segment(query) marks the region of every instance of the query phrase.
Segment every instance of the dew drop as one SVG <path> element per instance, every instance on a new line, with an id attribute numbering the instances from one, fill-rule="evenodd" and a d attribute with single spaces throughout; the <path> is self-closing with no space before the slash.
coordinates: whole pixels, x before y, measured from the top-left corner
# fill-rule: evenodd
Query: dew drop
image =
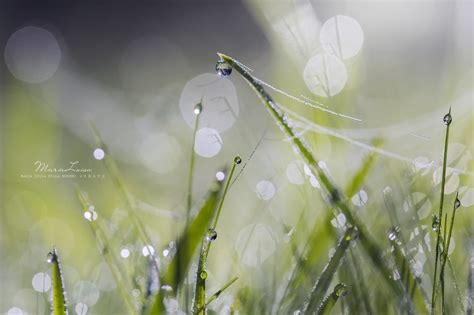
<path id="1" fill-rule="evenodd" d="M 120 251 L 120 256 L 123 258 L 128 258 L 130 254 L 130 251 L 128 249 L 124 248 Z"/>
<path id="2" fill-rule="evenodd" d="M 454 208 L 457 209 L 461 206 L 461 202 L 458 198 L 457 196 L 454 203 Z"/>
<path id="3" fill-rule="evenodd" d="M 446 125 L 450 125 L 452 121 L 452 117 L 450 113 L 448 113 L 443 117 L 443 121 Z"/>
<path id="4" fill-rule="evenodd" d="M 212 228 L 208 230 L 206 238 L 211 241 L 215 241 L 217 238 L 217 233 L 214 228 L 213 230 Z"/>
<path id="5" fill-rule="evenodd" d="M 104 150 L 100 148 L 96 148 L 93 152 L 93 155 L 96 160 L 102 160 L 105 156 L 105 154 Z"/>
<path id="6" fill-rule="evenodd" d="M 216 73 L 220 76 L 225 77 L 229 76 L 232 72 L 232 67 L 226 62 L 222 60 L 219 60 L 216 64 L 215 70 L 216 68 Z"/>
<path id="7" fill-rule="evenodd" d="M 434 214 L 432 222 L 432 229 L 435 231 L 439 231 L 439 227 L 440 223 L 439 219 L 436 214 L 435 216 Z"/>
<path id="8" fill-rule="evenodd" d="M 199 115 L 202 111 L 202 104 L 201 102 L 197 104 L 196 104 L 193 111 L 195 115 Z"/>
<path id="9" fill-rule="evenodd" d="M 334 293 L 339 297 L 344 296 L 346 295 L 348 290 L 346 285 L 342 283 L 340 283 L 336 285 L 334 289 Z"/>
<path id="10" fill-rule="evenodd" d="M 97 216 L 98 216 L 96 211 L 92 210 L 87 210 L 89 211 L 84 212 L 84 218 L 87 220 L 93 222 L 91 221 L 95 221 L 97 220 Z"/>
<path id="11" fill-rule="evenodd" d="M 395 226 L 391 228 L 388 233 L 388 239 L 391 241 L 395 241 L 398 237 L 400 230 L 401 229 L 397 226 Z"/>
<path id="12" fill-rule="evenodd" d="M 208 277 L 206 276 L 208 276 L 206 271 L 204 269 L 200 274 L 200 278 L 204 280 Z"/>
<path id="13" fill-rule="evenodd" d="M 47 262 L 49 263 L 53 263 L 55 260 L 55 256 L 56 256 L 54 252 L 55 251 L 52 251 L 48 253 L 47 256 Z"/>
<path id="14" fill-rule="evenodd" d="M 223 181 L 225 178 L 225 173 L 221 171 L 220 171 L 216 173 L 216 179 L 219 181 Z"/>
<path id="15" fill-rule="evenodd" d="M 242 160 L 240 156 L 237 155 L 234 159 L 234 163 L 238 165 L 239 164 L 241 164 Z"/>

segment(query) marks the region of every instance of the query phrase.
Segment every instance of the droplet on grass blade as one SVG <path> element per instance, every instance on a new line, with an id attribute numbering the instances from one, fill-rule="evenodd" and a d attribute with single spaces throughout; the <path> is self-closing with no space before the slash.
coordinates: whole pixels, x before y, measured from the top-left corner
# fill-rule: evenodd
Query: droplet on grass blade
<path id="1" fill-rule="evenodd" d="M 439 229 L 440 222 L 438 216 L 436 215 L 434 215 L 432 221 L 432 228 L 434 231 L 438 231 Z"/>
<path id="2" fill-rule="evenodd" d="M 202 104 L 201 102 L 197 104 L 196 104 L 193 110 L 193 112 L 195 115 L 199 115 L 202 111 Z"/>
<path id="3" fill-rule="evenodd" d="M 238 165 L 239 164 L 241 164 L 242 160 L 240 156 L 236 156 L 234 159 L 234 163 Z"/>
<path id="4" fill-rule="evenodd" d="M 344 283 L 340 283 L 336 285 L 334 289 L 334 293 L 339 297 L 344 296 L 346 295 L 348 291 L 347 289 L 347 285 L 343 284 Z"/>
<path id="5" fill-rule="evenodd" d="M 206 279 L 208 275 L 206 271 L 205 270 L 200 273 L 200 278 L 204 280 L 205 279 Z"/>
<path id="6" fill-rule="evenodd" d="M 213 241 L 215 241 L 217 238 L 217 233 L 215 229 L 209 229 L 206 236 L 208 240 Z"/>
<path id="7" fill-rule="evenodd" d="M 397 240 L 400 230 L 401 229 L 397 226 L 393 226 L 395 227 L 390 228 L 388 234 L 388 238 L 390 241 L 394 241 Z"/>
<path id="8" fill-rule="evenodd" d="M 446 114 L 443 118 L 443 122 L 447 125 L 449 126 L 450 125 L 452 121 L 452 117 L 450 113 L 450 112 Z"/>
<path id="9" fill-rule="evenodd" d="M 215 70 L 218 75 L 224 77 L 228 77 L 232 72 L 232 67 L 226 62 L 222 60 L 219 60 L 216 64 Z"/>

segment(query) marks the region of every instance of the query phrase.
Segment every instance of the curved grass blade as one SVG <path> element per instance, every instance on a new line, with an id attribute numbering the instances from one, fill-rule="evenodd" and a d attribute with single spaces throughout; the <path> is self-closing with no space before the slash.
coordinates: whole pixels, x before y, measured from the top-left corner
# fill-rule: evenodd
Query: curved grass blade
<path id="1" fill-rule="evenodd" d="M 52 281 L 52 296 L 51 315 L 63 315 L 68 314 L 66 295 L 64 284 L 64 280 L 62 272 L 62 268 L 56 248 L 53 248 L 53 250 L 47 254 L 47 262 L 52 264 L 52 271 L 51 275 Z"/>
<path id="2" fill-rule="evenodd" d="M 340 283 L 335 286 L 335 287 L 332 293 L 323 300 L 320 306 L 317 311 L 317 314 L 324 315 L 329 315 L 331 312 L 334 306 L 340 297 L 345 296 L 347 293 L 347 287 L 344 283 Z"/>
<path id="3" fill-rule="evenodd" d="M 165 285 L 169 285 L 175 290 L 180 286 L 184 279 L 191 262 L 192 257 L 200 241 L 210 225 L 215 213 L 219 198 L 222 192 L 224 182 L 216 181 L 212 185 L 197 215 L 191 221 L 181 235 L 177 242 L 176 247 L 177 250 L 175 255 L 172 259 L 166 271 L 162 276 L 161 282 Z M 164 297 L 161 290 L 156 295 L 154 303 L 149 314 L 162 314 L 165 310 L 163 302 Z"/>
<path id="4" fill-rule="evenodd" d="M 349 227 L 346 231 L 343 236 L 338 243 L 334 254 L 329 261 L 318 280 L 316 282 L 308 298 L 303 307 L 303 314 L 313 314 L 324 298 L 324 296 L 341 262 L 345 256 L 351 242 L 352 241 L 357 238 L 357 229 L 353 227 Z"/>
<path id="5" fill-rule="evenodd" d="M 174 288 L 179 287 L 184 279 L 185 274 L 191 263 L 191 259 L 197 248 L 203 235 L 205 235 L 207 230 L 216 211 L 220 195 L 222 194 L 223 182 L 219 181 L 215 181 L 212 185 L 208 194 L 194 219 L 191 219 L 187 229 L 182 234 L 178 240 L 176 245 L 177 251 L 163 277 L 163 283 L 171 286 Z"/>
<path id="6" fill-rule="evenodd" d="M 292 143 L 300 155 L 307 163 L 311 172 L 319 181 L 326 194 L 330 197 L 331 205 L 335 207 L 344 214 L 348 222 L 359 230 L 359 239 L 366 253 L 369 257 L 374 265 L 381 273 L 396 295 L 401 296 L 406 296 L 406 291 L 401 282 L 389 277 L 391 271 L 382 255 L 383 251 L 369 235 L 363 224 L 354 216 L 353 216 L 346 199 L 328 175 L 325 169 L 314 156 L 304 141 L 292 127 L 287 117 L 276 104 L 271 97 L 257 80 L 234 59 L 222 53 L 218 53 L 219 58 L 234 68 L 248 83 L 262 101 L 273 118 L 284 133 L 290 138 Z"/>
<path id="7" fill-rule="evenodd" d="M 448 113 L 444 116 L 443 120 L 447 126 L 445 135 L 444 148 L 443 161 L 441 182 L 440 197 L 440 203 L 438 217 L 439 223 L 439 227 L 437 231 L 436 245 L 435 252 L 435 263 L 433 281 L 432 293 L 431 310 L 431 314 L 434 314 L 436 306 L 437 292 L 438 265 L 439 255 L 440 255 L 441 233 L 443 214 L 443 210 L 445 190 L 446 175 L 447 163 L 448 145 L 449 141 L 449 135 L 450 125 L 452 121 L 451 112 L 451 107 Z"/>

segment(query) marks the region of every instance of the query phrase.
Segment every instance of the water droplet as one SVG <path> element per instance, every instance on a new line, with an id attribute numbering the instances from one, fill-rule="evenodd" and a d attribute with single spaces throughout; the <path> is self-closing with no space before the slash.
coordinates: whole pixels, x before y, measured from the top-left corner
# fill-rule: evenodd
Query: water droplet
<path id="1" fill-rule="evenodd" d="M 147 245 L 143 247 L 142 252 L 143 256 L 148 257 L 146 256 L 154 255 L 155 250 L 154 249 L 151 245 Z"/>
<path id="2" fill-rule="evenodd" d="M 439 231 L 439 227 L 440 223 L 439 219 L 436 214 L 435 216 L 434 214 L 432 222 L 432 229 L 435 231 Z"/>
<path id="3" fill-rule="evenodd" d="M 54 251 L 52 251 L 48 253 L 47 256 L 47 262 L 49 263 L 53 263 L 55 261 L 56 257 L 56 255 Z"/>
<path id="4" fill-rule="evenodd" d="M 215 241 L 217 238 L 217 233 L 214 228 L 213 230 L 212 228 L 208 230 L 207 235 L 207 239 L 211 241 Z"/>
<path id="5" fill-rule="evenodd" d="M 223 181 L 225 178 L 225 173 L 221 171 L 220 171 L 216 173 L 216 179 L 219 181 Z"/>
<path id="6" fill-rule="evenodd" d="M 443 121 L 446 125 L 450 125 L 452 121 L 452 117 L 450 113 L 448 113 L 443 117 Z"/>
<path id="7" fill-rule="evenodd" d="M 350 232 L 346 234 L 345 239 L 347 241 L 355 240 L 357 239 L 359 234 L 358 230 L 354 227 L 349 227 L 350 230 L 347 231 Z"/>
<path id="8" fill-rule="evenodd" d="M 105 154 L 104 150 L 100 148 L 96 148 L 93 152 L 93 155 L 96 160 L 102 160 L 105 156 Z"/>
<path id="9" fill-rule="evenodd" d="M 193 111 L 195 115 L 199 115 L 202 111 L 202 104 L 201 102 L 197 104 L 196 104 Z"/>
<path id="10" fill-rule="evenodd" d="M 400 230 L 401 229 L 397 226 L 395 226 L 391 228 L 388 233 L 388 239 L 391 241 L 395 241 L 398 237 Z"/>
<path id="11" fill-rule="evenodd" d="M 239 164 L 241 164 L 242 160 L 240 156 L 236 156 L 234 159 L 234 163 L 238 165 Z"/>
<path id="12" fill-rule="evenodd" d="M 87 210 L 89 211 L 84 212 L 84 218 L 87 220 L 93 222 L 91 221 L 95 221 L 97 220 L 97 216 L 98 216 L 96 211 L 91 210 Z"/>
<path id="13" fill-rule="evenodd" d="M 347 293 L 348 292 L 346 284 L 340 283 L 336 285 L 334 289 L 334 292 L 338 297 L 345 296 Z"/>
<path id="14" fill-rule="evenodd" d="M 219 60 L 216 64 L 215 70 L 216 68 L 216 73 L 220 76 L 226 77 L 230 75 L 232 72 L 232 67 L 226 62 L 222 60 Z"/>
<path id="15" fill-rule="evenodd" d="M 123 258 L 128 258 L 130 254 L 130 251 L 128 249 L 124 248 L 120 251 L 120 256 Z"/>
<path id="16" fill-rule="evenodd" d="M 173 290 L 173 288 L 171 286 L 167 285 L 163 285 L 162 287 L 161 285 L 161 290 L 165 291 L 166 292 L 172 292 Z"/>
<path id="17" fill-rule="evenodd" d="M 166 248 L 162 251 L 164 257 L 171 258 L 175 255 L 177 251 L 176 244 L 175 242 L 171 241 Z"/>
<path id="18" fill-rule="evenodd" d="M 200 278 L 204 280 L 206 279 L 208 275 L 207 276 L 207 272 L 203 270 L 200 274 Z"/>
<path id="19" fill-rule="evenodd" d="M 454 203 L 454 208 L 457 209 L 461 206 L 461 202 L 458 198 L 457 196 Z"/>

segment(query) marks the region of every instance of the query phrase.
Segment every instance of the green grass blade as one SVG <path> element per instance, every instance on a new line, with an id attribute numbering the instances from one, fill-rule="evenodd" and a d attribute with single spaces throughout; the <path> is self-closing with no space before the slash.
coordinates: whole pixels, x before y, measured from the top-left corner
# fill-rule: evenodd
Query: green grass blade
<path id="1" fill-rule="evenodd" d="M 331 206 L 335 207 L 344 214 L 348 222 L 359 230 L 359 239 L 366 253 L 369 257 L 374 265 L 381 273 L 396 295 L 400 296 L 404 296 L 406 291 L 401 283 L 390 277 L 391 271 L 386 262 L 383 256 L 383 251 L 380 247 L 369 235 L 368 231 L 364 226 L 352 213 L 346 199 L 339 190 L 333 183 L 326 171 L 318 162 L 306 144 L 298 134 L 291 126 L 286 116 L 277 106 L 269 94 L 264 90 L 263 86 L 234 59 L 224 54 L 218 53 L 219 58 L 233 67 L 247 82 L 257 94 L 264 104 L 278 125 L 286 135 L 290 138 L 292 143 L 300 155 L 307 163 L 312 173 L 319 181 L 326 194 L 330 196 Z"/>
<path id="2" fill-rule="evenodd" d="M 61 315 L 68 314 L 66 295 L 64 284 L 64 280 L 62 272 L 62 269 L 57 250 L 54 247 L 51 252 L 49 252 L 47 257 L 47 261 L 52 264 L 52 271 L 51 275 L 52 281 L 52 296 L 51 315 Z"/>
<path id="3" fill-rule="evenodd" d="M 212 185 L 208 194 L 198 213 L 194 218 L 190 220 L 188 227 L 182 234 L 178 240 L 176 246 L 177 250 L 175 255 L 171 261 L 169 266 L 162 279 L 163 284 L 169 285 L 175 289 L 180 286 L 191 263 L 192 257 L 196 250 L 203 236 L 209 227 L 214 216 L 219 199 L 219 197 L 222 193 L 223 186 L 223 182 L 217 181 L 212 184 Z"/>
<path id="4" fill-rule="evenodd" d="M 346 231 L 343 236 L 337 244 L 335 252 L 322 272 L 319 278 L 316 282 L 303 308 L 303 314 L 313 314 L 324 298 L 324 296 L 341 262 L 345 256 L 351 242 L 356 239 L 358 233 L 355 227 L 349 227 Z"/>
<path id="5" fill-rule="evenodd" d="M 362 164 L 348 185 L 345 190 L 347 196 L 353 196 L 360 188 L 365 181 L 377 155 L 373 152 L 369 152 Z M 383 141 L 379 140 L 375 140 L 373 144 L 376 147 L 380 147 Z"/>
<path id="6" fill-rule="evenodd" d="M 431 314 L 434 314 L 436 306 L 437 290 L 438 267 L 438 263 L 440 252 L 441 231 L 443 214 L 443 209 L 445 189 L 447 162 L 449 135 L 450 125 L 452 121 L 451 112 L 451 108 L 448 113 L 444 116 L 443 120 L 447 126 L 445 135 L 444 148 L 443 161 L 441 182 L 440 197 L 440 203 L 438 217 L 439 221 L 439 227 L 437 231 L 436 245 L 435 250 L 435 263 L 433 279 L 432 295 L 431 308 Z"/>
<path id="7" fill-rule="evenodd" d="M 317 311 L 317 314 L 323 315 L 327 315 L 331 314 L 331 312 L 334 306 L 340 297 L 345 296 L 347 293 L 347 287 L 344 283 L 340 283 L 335 286 L 335 287 L 332 293 L 325 298 L 319 307 Z"/>
<path id="8" fill-rule="evenodd" d="M 445 287 L 444 289 L 445 282 L 444 275 L 446 263 L 448 259 L 449 249 L 452 236 L 452 233 L 454 225 L 455 217 L 457 209 L 460 207 L 460 202 L 458 198 L 459 196 L 459 192 L 457 192 L 453 206 L 452 214 L 450 224 L 448 235 L 444 242 L 445 244 L 443 248 L 443 252 L 442 263 L 440 271 L 440 278 L 442 297 L 441 296 L 442 301 L 442 305 L 443 313 L 445 312 Z M 446 219 L 446 223 L 447 225 L 447 221 Z M 446 228 L 445 231 L 446 233 Z"/>
<path id="9" fill-rule="evenodd" d="M 135 314 L 136 310 L 130 295 L 132 284 L 129 282 L 131 278 L 130 274 L 121 270 L 120 265 L 121 265 L 119 259 L 114 255 L 104 229 L 99 222 L 93 220 L 88 223 L 93 233 L 102 256 L 107 264 L 113 276 L 124 303 L 127 309 L 130 314 Z M 76 185 L 76 193 L 84 211 L 89 211 L 89 206 L 92 204 L 88 200 L 84 192 L 82 191 Z"/>
<path id="10" fill-rule="evenodd" d="M 208 307 L 208 305 L 218 298 L 222 292 L 226 290 L 229 287 L 235 282 L 238 280 L 238 277 L 235 277 L 228 282 L 220 289 L 210 296 L 207 300 L 204 307 L 198 310 L 198 312 L 202 312 L 204 309 Z"/>
<path id="11" fill-rule="evenodd" d="M 204 238 L 202 244 L 198 264 L 196 279 L 196 283 L 193 304 L 193 314 L 198 315 L 206 315 L 206 284 L 207 272 L 205 269 L 207 258 L 212 240 L 212 234 L 214 230 L 210 229 Z"/>

